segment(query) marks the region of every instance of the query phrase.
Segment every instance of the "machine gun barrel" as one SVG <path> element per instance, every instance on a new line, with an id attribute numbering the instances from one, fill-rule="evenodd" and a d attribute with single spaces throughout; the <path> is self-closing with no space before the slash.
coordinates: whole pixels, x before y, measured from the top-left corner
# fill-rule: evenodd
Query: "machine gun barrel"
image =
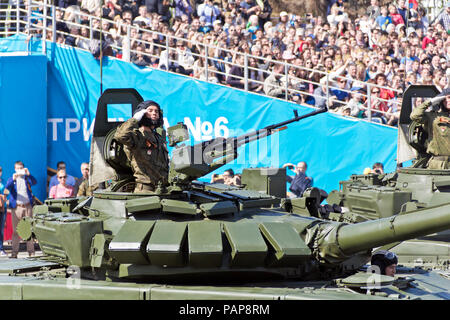
<path id="1" fill-rule="evenodd" d="M 314 116 L 318 114 L 326 112 L 327 110 L 325 107 L 320 109 L 316 110 L 302 116 L 298 116 L 297 110 L 294 110 L 294 118 L 275 124 L 265 127 L 256 131 L 244 134 L 235 138 L 236 143 L 235 144 L 236 148 L 242 145 L 250 142 L 270 135 L 280 130 L 284 127 L 291 123 L 296 122 L 309 117 Z"/>
<path id="2" fill-rule="evenodd" d="M 325 107 L 311 112 L 307 114 L 300 116 L 298 116 L 297 110 L 294 110 L 294 115 L 296 116 L 292 119 L 281 122 L 277 124 L 266 126 L 268 127 L 263 128 L 263 130 L 270 130 L 279 128 L 289 124 L 309 117 L 314 116 L 318 114 L 323 113 L 328 111 L 329 110 Z"/>
<path id="3" fill-rule="evenodd" d="M 230 152 L 229 145 L 234 150 L 243 145 L 262 138 L 269 136 L 277 131 L 284 130 L 287 125 L 318 114 L 326 112 L 328 110 L 325 108 L 320 108 L 322 109 L 315 110 L 305 115 L 299 116 L 297 110 L 294 110 L 294 118 L 287 120 L 271 125 L 265 127 L 239 136 L 225 139 L 214 139 L 207 143 L 206 144 L 210 150 L 216 148 L 222 150 L 222 152 L 215 151 L 214 156 L 216 158 L 226 155 L 225 154 Z"/>

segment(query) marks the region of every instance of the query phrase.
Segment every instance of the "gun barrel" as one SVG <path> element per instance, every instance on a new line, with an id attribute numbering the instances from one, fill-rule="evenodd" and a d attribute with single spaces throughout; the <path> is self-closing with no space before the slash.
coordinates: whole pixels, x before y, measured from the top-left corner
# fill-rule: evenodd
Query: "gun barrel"
<path id="1" fill-rule="evenodd" d="M 291 123 L 296 122 L 309 117 L 314 116 L 318 114 L 323 113 L 329 111 L 325 108 L 320 108 L 322 109 L 315 110 L 302 116 L 298 116 L 296 110 L 294 111 L 295 117 L 291 119 L 275 124 L 271 125 L 255 131 L 244 134 L 235 138 L 234 138 L 236 142 L 234 147 L 238 147 L 244 144 L 269 136 L 274 133 L 282 130 L 287 129 L 287 125 Z"/>
<path id="2" fill-rule="evenodd" d="M 361 223 L 341 226 L 338 231 L 337 235 L 337 239 L 340 249 L 346 254 L 351 254 L 397 241 L 402 241 L 450 229 L 450 204 L 423 209 L 410 213 Z"/>
<path id="3" fill-rule="evenodd" d="M 202 142 L 193 146 L 184 146 L 173 151 L 170 167 L 169 178 L 170 184 L 174 186 L 174 190 L 178 190 L 187 187 L 190 182 L 213 171 L 222 166 L 236 159 L 238 155 L 237 151 L 238 147 L 251 142 L 271 135 L 276 132 L 286 129 L 286 125 L 327 111 L 327 109 L 323 108 L 298 117 L 297 110 L 294 110 L 294 118 L 248 133 L 236 137 L 222 138 L 215 138 L 205 142 Z"/>
<path id="4" fill-rule="evenodd" d="M 293 122 L 299 121 L 306 118 L 322 113 L 326 112 L 329 110 L 326 108 L 320 108 L 322 109 L 315 110 L 307 114 L 300 116 L 299 117 L 295 111 L 295 117 L 292 119 L 281 122 L 277 124 L 268 126 L 262 129 L 268 130 L 272 130 L 281 127 L 285 126 Z"/>

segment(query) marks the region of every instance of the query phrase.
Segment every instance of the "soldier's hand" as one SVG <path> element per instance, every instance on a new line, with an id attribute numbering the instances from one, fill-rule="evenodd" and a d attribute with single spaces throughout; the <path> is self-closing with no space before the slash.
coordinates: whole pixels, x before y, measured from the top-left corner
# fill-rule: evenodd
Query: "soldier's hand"
<path id="1" fill-rule="evenodd" d="M 136 114 L 132 117 L 138 121 L 140 121 L 146 113 L 147 111 L 148 110 L 144 109 L 142 110 L 141 110 L 135 113 Z"/>

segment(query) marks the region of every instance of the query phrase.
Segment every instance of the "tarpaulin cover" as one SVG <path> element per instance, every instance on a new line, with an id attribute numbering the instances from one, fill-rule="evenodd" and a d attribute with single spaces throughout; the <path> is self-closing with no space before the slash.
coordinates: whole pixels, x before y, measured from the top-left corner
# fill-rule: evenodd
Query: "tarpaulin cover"
<path id="1" fill-rule="evenodd" d="M 144 98 L 157 101 L 163 109 L 166 125 L 173 125 L 184 120 L 190 130 L 192 144 L 219 136 L 229 136 L 241 134 L 292 118 L 294 108 L 301 115 L 313 111 L 311 108 L 226 87 L 198 81 L 192 78 L 138 66 L 113 58 L 104 58 L 103 63 L 103 90 L 110 88 L 135 88 Z M 397 129 L 370 123 L 329 113 L 325 113 L 289 125 L 287 129 L 270 137 L 241 148 L 240 156 L 234 162 L 219 169 L 218 174 L 229 167 L 240 173 L 244 167 L 278 167 L 287 162 L 307 161 L 308 165 L 307 175 L 314 177 L 314 185 L 329 191 L 338 188 L 339 181 L 348 179 L 352 173 L 360 173 L 375 162 L 382 162 L 387 172 L 395 170 L 396 161 Z M 48 72 L 47 80 L 48 90 L 48 164 L 54 168 L 58 160 L 66 160 L 70 174 L 80 176 L 79 166 L 82 161 L 88 161 L 90 137 L 98 99 L 100 95 L 100 63 L 88 52 L 69 47 L 61 47 L 47 42 Z M 39 53 L 41 42 L 28 44 L 32 51 Z M 19 50 L 20 41 L 12 41 L 8 50 Z M 4 46 L 5 40 L 0 40 L 0 51 Z M 120 112 L 111 116 L 121 118 Z M 26 72 L 22 67 L 16 72 Z"/>

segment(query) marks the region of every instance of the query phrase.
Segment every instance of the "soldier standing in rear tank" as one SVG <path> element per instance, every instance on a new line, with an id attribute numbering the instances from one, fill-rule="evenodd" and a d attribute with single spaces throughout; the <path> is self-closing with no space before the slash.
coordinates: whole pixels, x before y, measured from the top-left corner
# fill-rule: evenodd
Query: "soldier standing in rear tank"
<path id="1" fill-rule="evenodd" d="M 392 252 L 383 250 L 379 250 L 373 254 L 371 260 L 371 264 L 372 266 L 376 266 L 379 268 L 380 274 L 389 276 L 394 277 L 396 272 L 396 268 L 398 263 L 398 259 L 396 254 Z"/>
<path id="2" fill-rule="evenodd" d="M 148 100 L 139 104 L 132 118 L 120 125 L 115 133 L 114 138 L 124 145 L 124 150 L 130 162 L 136 184 L 134 191 L 136 193 L 143 193 L 155 191 L 159 184 L 166 185 L 168 180 L 169 160 L 165 132 L 163 128 L 163 116 L 162 111 L 158 103 Z"/>
<path id="3" fill-rule="evenodd" d="M 410 116 L 411 120 L 424 124 L 430 140 L 427 149 L 427 153 L 431 155 L 426 168 L 433 169 L 450 169 L 450 89 L 446 88 L 442 93 L 431 99 L 423 103 L 412 111 Z M 436 106 L 440 104 L 442 105 L 439 111 L 434 111 L 426 112 L 426 109 L 431 106 Z"/>

